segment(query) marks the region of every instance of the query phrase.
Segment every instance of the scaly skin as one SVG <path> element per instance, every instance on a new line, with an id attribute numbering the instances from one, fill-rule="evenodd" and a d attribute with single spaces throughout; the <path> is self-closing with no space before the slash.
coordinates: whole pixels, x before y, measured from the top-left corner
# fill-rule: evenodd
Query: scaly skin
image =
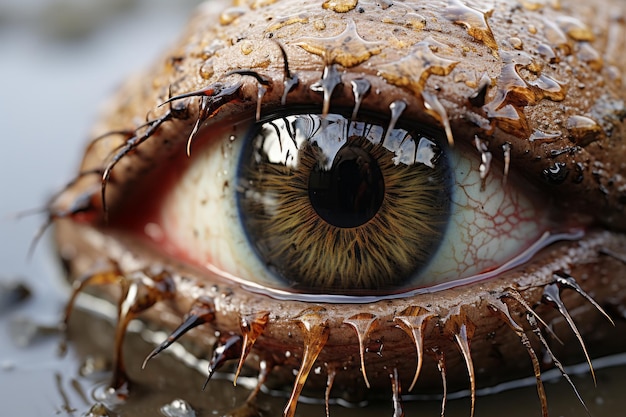
<path id="1" fill-rule="evenodd" d="M 415 340 L 423 339 L 423 367 L 414 391 L 441 392 L 441 376 L 434 359 L 444 358 L 449 390 L 468 388 L 468 369 L 480 370 L 475 383 L 478 387 L 533 374 L 531 358 L 543 348 L 527 316 L 530 306 L 545 323 L 552 323 L 564 346 L 547 339 L 561 362 L 583 361 L 581 346 L 559 313 L 542 296 L 558 275 L 571 277 L 616 320 L 615 329 L 590 301 L 561 282 L 560 293 L 592 356 L 624 350 L 623 319 L 618 313 L 626 301 L 626 215 L 626 126 L 622 75 L 626 69 L 626 8 L 621 0 L 605 0 L 601 4 L 547 1 L 444 2 L 327 2 L 274 1 L 239 4 L 220 15 L 210 6 L 201 7 L 179 42 L 145 73 L 124 84 L 96 128 L 93 136 L 122 131 L 91 142 L 76 180 L 50 204 L 59 248 L 72 278 L 91 273 L 100 260 L 109 260 L 120 270 L 112 275 L 130 277 L 131 272 L 149 265 L 166 268 L 175 290 L 160 292 L 171 301 L 157 304 L 141 316 L 171 329 L 200 297 L 215 310 L 210 326 L 222 334 L 241 334 L 239 318 L 268 312 L 268 321 L 248 358 L 249 366 L 265 360 L 275 364 L 270 383 L 293 388 L 293 369 L 306 374 L 302 358 L 320 348 L 315 365 L 322 369 L 307 376 L 306 389 L 322 397 L 328 374 L 336 371 L 332 394 L 356 400 L 389 385 L 389 375 L 395 367 L 405 390 L 412 383 L 417 365 Z M 502 159 L 502 144 L 510 145 L 510 167 L 539 189 L 542 198 L 553 198 L 566 225 L 585 229 L 584 237 L 551 245 L 523 264 L 488 280 L 430 293 L 363 303 L 283 301 L 251 291 L 203 269 L 167 257 L 122 227 L 128 214 L 127 194 L 159 168 L 181 156 L 200 113 L 200 97 L 182 98 L 160 107 L 169 97 L 203 90 L 218 83 L 242 86 L 202 124 L 200 136 L 242 115 L 254 117 L 258 84 L 253 76 L 224 75 L 233 70 L 250 69 L 270 82 L 261 103 L 262 115 L 279 107 L 284 91 L 284 63 L 278 43 L 284 47 L 290 70 L 300 81 L 286 97 L 287 106 L 301 104 L 323 105 L 323 95 L 310 89 L 331 65 L 340 72 L 342 82 L 333 90 L 330 106 L 354 106 L 350 80 L 366 78 L 372 87 L 361 107 L 388 115 L 391 102 L 401 99 L 408 103 L 403 118 L 444 129 L 449 123 L 451 141 L 472 146 L 476 135 L 485 140 L 495 159 Z M 105 226 L 100 176 L 112 152 L 125 143 L 145 119 L 156 120 L 168 114 L 162 123 L 113 167 L 106 191 L 109 225 Z M 188 342 L 209 348 L 213 342 L 213 331 L 196 331 L 185 337 Z M 382 354 L 363 353 L 363 371 L 357 330 L 361 325 L 366 346 L 381 340 Z M 291 416 L 294 402 L 290 402 L 284 413 Z M 536 139 L 541 132 L 549 133 L 550 139 Z M 568 172 L 567 176 L 551 175 L 550 171 Z M 366 390 L 364 374 L 374 390 Z"/>

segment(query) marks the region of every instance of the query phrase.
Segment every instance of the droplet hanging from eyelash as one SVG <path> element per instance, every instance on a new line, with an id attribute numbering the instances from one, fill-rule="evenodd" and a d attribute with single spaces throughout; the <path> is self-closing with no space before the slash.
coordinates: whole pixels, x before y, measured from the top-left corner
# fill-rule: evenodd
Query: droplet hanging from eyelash
<path id="1" fill-rule="evenodd" d="M 442 382 L 442 394 L 441 413 L 441 417 L 445 417 L 445 412 L 447 400 L 447 380 L 446 371 L 445 354 L 442 349 L 436 348 L 430 349 L 430 354 L 434 357 L 438 370 L 439 370 Z"/>
<path id="2" fill-rule="evenodd" d="M 558 271 L 552 275 L 555 281 L 561 288 L 567 288 L 571 289 L 575 291 L 589 302 L 614 326 L 616 325 L 613 320 L 603 308 L 586 292 L 579 286 L 574 277 L 562 271 Z"/>
<path id="3" fill-rule="evenodd" d="M 359 351 L 362 374 L 364 378 L 366 386 L 370 389 L 370 383 L 366 374 L 365 359 L 365 342 L 371 332 L 377 327 L 378 321 L 377 317 L 375 315 L 368 313 L 361 313 L 344 320 L 345 323 L 353 327 L 357 335 L 359 346 Z"/>
<path id="4" fill-rule="evenodd" d="M 471 410 L 470 417 L 474 417 L 476 394 L 474 365 L 472 360 L 470 348 L 470 341 L 476 327 L 469 319 L 462 309 L 459 307 L 453 310 L 449 316 L 444 319 L 445 325 L 444 325 L 448 332 L 452 334 L 465 362 L 470 382 Z"/>
<path id="5" fill-rule="evenodd" d="M 357 117 L 357 115 L 361 105 L 363 98 L 369 93 L 371 86 L 370 82 L 367 80 L 362 78 L 351 80 L 352 89 L 354 97 L 355 102 L 351 117 L 354 121 Z"/>
<path id="6" fill-rule="evenodd" d="M 550 305 L 556 309 L 566 321 L 571 330 L 573 331 L 582 349 L 589 367 L 591 375 L 595 386 L 597 382 L 592 363 L 582 336 L 565 305 L 562 301 L 560 295 L 560 290 L 559 285 L 556 283 L 549 284 L 544 287 L 542 301 L 546 304 Z"/>
<path id="7" fill-rule="evenodd" d="M 482 139 L 475 135 L 474 140 L 475 146 L 481 156 L 481 163 L 479 167 L 480 176 L 481 180 L 481 190 L 482 192 L 485 188 L 486 179 L 489 173 L 492 159 L 492 155 L 488 148 L 488 142 Z"/>
<path id="8" fill-rule="evenodd" d="M 426 111 L 428 113 L 434 117 L 443 125 L 446 136 L 449 146 L 454 146 L 454 140 L 450 123 L 446 110 L 438 99 L 437 96 L 427 91 L 422 91 L 421 93 Z"/>
<path id="9" fill-rule="evenodd" d="M 309 87 L 313 91 L 323 93 L 323 101 L 322 116 L 325 117 L 329 113 L 330 103 L 330 99 L 335 88 L 342 83 L 341 78 L 341 74 L 337 71 L 337 67 L 335 64 L 325 65 L 323 72 L 322 79 Z"/>
<path id="10" fill-rule="evenodd" d="M 493 310 L 496 315 L 516 333 L 527 352 L 531 360 L 536 382 L 536 387 L 541 405 L 543 417 L 549 417 L 548 414 L 547 398 L 542 380 L 541 379 L 541 368 L 539 360 L 528 337 L 525 333 L 523 328 L 514 320 L 510 313 L 508 306 L 502 301 L 498 299 L 489 299 L 489 305 Z"/>
<path id="11" fill-rule="evenodd" d="M 326 417 L 330 417 L 330 406 L 329 408 L 331 390 L 334 383 L 335 378 L 337 374 L 337 371 L 334 365 L 329 364 L 327 367 L 327 379 L 324 398 L 325 404 Z"/>
<path id="12" fill-rule="evenodd" d="M 382 141 L 383 146 L 387 145 L 387 141 L 391 133 L 394 129 L 396 124 L 407 106 L 406 102 L 402 100 L 397 100 L 388 105 L 391 112 L 391 116 L 386 130 L 385 135 Z"/>
<path id="13" fill-rule="evenodd" d="M 322 314 L 326 310 L 322 308 L 315 309 L 308 309 L 301 313 L 297 319 L 297 323 L 303 334 L 303 342 L 304 342 L 301 366 L 296 376 L 292 392 L 284 410 L 284 417 L 294 417 L 298 399 L 311 369 L 317 358 L 323 349 L 330 335 L 330 331 L 327 320 Z"/>
<path id="14" fill-rule="evenodd" d="M 567 373 L 561 363 L 556 357 L 550 348 L 538 325 L 537 319 L 535 315 L 527 313 L 526 319 L 530 325 L 533 332 L 537 337 L 548 354 L 551 359 L 553 363 L 559 370 L 564 379 L 566 380 L 573 390 L 580 403 L 581 403 L 586 412 L 589 417 L 590 415 L 589 411 L 585 403 L 577 389 L 575 385 Z"/>
<path id="15" fill-rule="evenodd" d="M 393 367 L 393 372 L 390 372 L 389 376 L 391 381 L 392 395 L 392 402 L 394 411 L 392 417 L 404 417 L 404 412 L 402 403 L 401 392 L 401 385 L 399 377 L 397 368 Z"/>
<path id="16" fill-rule="evenodd" d="M 511 158 L 511 145 L 509 142 L 505 142 L 501 147 L 503 152 L 504 165 L 503 172 L 503 186 L 507 186 L 506 185 L 508 178 L 510 166 Z"/>
<path id="17" fill-rule="evenodd" d="M 423 350 L 425 335 L 424 333 L 429 320 L 436 316 L 435 314 L 421 307 L 409 307 L 409 309 L 405 310 L 402 315 L 394 317 L 394 322 L 411 337 L 416 349 L 416 360 L 417 362 L 414 377 L 408 391 L 412 391 L 417 381 L 422 368 L 424 351 Z"/>
<path id="18" fill-rule="evenodd" d="M 264 331 L 269 319 L 269 312 L 265 311 L 259 312 L 241 317 L 240 322 L 240 326 L 243 336 L 243 340 L 241 353 L 237 369 L 234 376 L 233 385 L 236 386 L 237 380 L 244 362 L 256 340 Z"/>

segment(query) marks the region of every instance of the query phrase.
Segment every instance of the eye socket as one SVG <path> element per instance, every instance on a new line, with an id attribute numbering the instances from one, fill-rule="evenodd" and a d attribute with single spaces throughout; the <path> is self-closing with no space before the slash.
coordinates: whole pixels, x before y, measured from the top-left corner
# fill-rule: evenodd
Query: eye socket
<path id="1" fill-rule="evenodd" d="M 480 152 L 466 146 L 448 147 L 443 132 L 435 128 L 402 120 L 395 126 L 389 125 L 389 120 L 366 111 L 354 121 L 339 109 L 323 118 L 316 108 L 293 109 L 288 113 L 269 115 L 256 124 L 253 119 L 224 121 L 204 129 L 194 143 L 194 151 L 190 159 L 175 162 L 177 170 L 168 165 L 169 186 L 150 202 L 152 214 L 140 220 L 138 227 L 172 256 L 206 268 L 225 277 L 263 288 L 307 294 L 374 295 L 395 294 L 470 277 L 499 267 L 531 246 L 551 225 L 546 204 L 528 194 L 528 186 L 513 178 L 506 178 L 493 166 L 490 175 L 480 178 Z M 333 176 L 340 157 L 349 161 L 361 159 L 374 168 L 367 176 L 356 174 L 355 162 L 343 163 L 353 178 L 343 185 Z M 325 181 L 331 185 L 323 193 L 319 184 Z M 355 203 L 355 195 L 360 192 L 361 203 Z"/>

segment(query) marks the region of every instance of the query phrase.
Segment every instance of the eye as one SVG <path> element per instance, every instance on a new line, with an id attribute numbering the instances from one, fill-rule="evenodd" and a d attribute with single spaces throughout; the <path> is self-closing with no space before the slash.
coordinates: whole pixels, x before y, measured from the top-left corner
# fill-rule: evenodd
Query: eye
<path id="1" fill-rule="evenodd" d="M 621 63 L 603 66 L 588 25 L 549 5 L 499 3 L 478 9 L 453 0 L 442 6 L 375 3 L 308 5 L 296 16 L 288 2 L 277 2 L 248 13 L 243 6 L 225 11 L 216 29 L 217 18 L 202 10 L 180 45 L 138 82 L 127 84 L 88 148 L 77 178 L 49 205 L 60 252 L 75 285 L 68 316 L 75 296 L 91 284 L 102 284 L 97 295 L 117 302 L 116 357 L 120 358 L 127 324 L 137 316 L 172 333 L 147 356 L 146 363 L 179 339 L 206 352 L 215 343 L 208 378 L 232 359 L 235 381 L 245 365 L 259 377 L 255 394 L 265 385 L 291 392 L 283 415 L 293 417 L 300 394 L 357 401 L 390 391 L 395 409 L 401 409 L 400 392 L 440 393 L 445 407 L 448 392 L 469 388 L 472 414 L 478 390 L 515 378 L 532 376 L 543 415 L 549 413 L 542 376 L 543 358 L 571 381 L 562 363 L 587 361 L 593 375 L 592 357 L 624 350 L 623 339 L 607 337 L 624 325 L 611 321 L 624 304 L 625 240 L 624 236 L 623 93 L 617 76 Z M 386 233 L 362 232 L 363 239 L 384 239 L 374 245 L 386 262 L 370 262 L 372 272 L 352 274 L 349 266 L 332 266 L 339 259 L 362 258 L 366 245 L 343 244 L 333 254 L 316 234 L 322 229 L 299 229 L 314 220 L 338 234 L 372 226 Z M 121 359 L 115 370 L 113 388 L 123 387 L 127 380 Z M 353 181 L 344 186 L 332 177 L 345 168 Z M 609 22 L 609 33 L 623 33 L 623 18 Z M 413 189 L 426 189 L 429 195 L 410 205 Z M 369 95 L 352 86 L 360 81 L 370 84 Z M 390 204 L 393 190 L 398 191 L 398 204 Z M 588 16 L 575 6 L 567 13 Z M 397 249 L 399 239 L 409 247 L 403 252 Z"/>
<path id="2" fill-rule="evenodd" d="M 139 225 L 138 230 L 160 228 L 157 244 L 168 248 L 171 255 L 232 277 L 243 283 L 302 293 L 331 293 L 349 295 L 382 294 L 468 278 L 500 267 L 536 242 L 549 225 L 548 204 L 541 203 L 511 177 L 505 185 L 505 176 L 494 168 L 490 175 L 481 175 L 480 151 L 463 145 L 448 148 L 443 131 L 424 125 L 401 127 L 367 113 L 361 122 L 339 114 L 317 115 L 314 108 L 304 109 L 295 114 L 268 117 L 260 122 L 234 120 L 233 126 L 221 124 L 205 131 L 195 140 L 192 156 L 160 198 L 152 196 L 149 210 L 140 203 L 144 197 L 130 203 L 138 212 L 154 212 Z M 174 162 L 168 169 L 176 170 Z"/>

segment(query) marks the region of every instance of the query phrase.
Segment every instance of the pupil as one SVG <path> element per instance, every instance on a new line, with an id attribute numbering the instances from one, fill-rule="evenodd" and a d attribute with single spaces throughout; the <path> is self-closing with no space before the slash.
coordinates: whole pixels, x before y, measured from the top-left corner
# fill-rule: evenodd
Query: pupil
<path id="1" fill-rule="evenodd" d="M 384 179 L 378 164 L 369 152 L 356 145 L 349 144 L 340 149 L 337 153 L 329 170 L 317 163 L 311 171 L 308 184 L 309 196 L 310 201 L 317 214 L 328 223 L 339 228 L 353 228 L 366 223 L 375 216 L 382 204 L 384 196 Z"/>

